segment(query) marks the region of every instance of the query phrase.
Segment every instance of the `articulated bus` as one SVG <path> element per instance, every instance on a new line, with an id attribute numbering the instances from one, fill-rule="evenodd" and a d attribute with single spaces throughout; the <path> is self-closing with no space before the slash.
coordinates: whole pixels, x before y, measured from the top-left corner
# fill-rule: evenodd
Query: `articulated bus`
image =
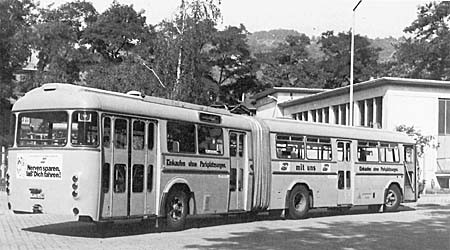
<path id="1" fill-rule="evenodd" d="M 125 94 L 66 84 L 51 83 L 32 90 L 13 105 L 14 144 L 9 150 L 9 168 L 7 176 L 8 207 L 15 212 L 70 214 L 76 219 L 104 222 L 128 219 L 160 218 L 171 229 L 183 229 L 187 216 L 238 213 L 279 212 L 289 218 L 297 219 L 306 217 L 309 210 L 315 208 L 347 208 L 363 205 L 378 211 L 395 211 L 402 202 L 417 201 L 417 179 L 414 141 L 406 135 L 378 129 L 360 128 L 312 123 L 286 119 L 266 119 L 234 114 L 226 110 L 163 99 Z"/>

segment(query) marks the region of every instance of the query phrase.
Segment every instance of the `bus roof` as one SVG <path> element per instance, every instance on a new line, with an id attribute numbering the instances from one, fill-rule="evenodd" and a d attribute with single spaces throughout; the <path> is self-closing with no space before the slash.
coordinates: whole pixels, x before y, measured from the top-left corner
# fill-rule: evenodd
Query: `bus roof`
<path id="1" fill-rule="evenodd" d="M 256 118 L 233 114 L 226 110 L 149 96 L 143 97 L 103 90 L 70 84 L 54 83 L 50 83 L 34 89 L 27 93 L 15 103 L 12 110 L 15 112 L 20 111 L 33 111 L 77 109 L 98 110 L 119 114 L 169 119 L 190 122 L 199 122 L 199 113 L 204 113 L 217 115 L 221 117 L 221 125 L 227 127 L 238 129 L 249 130 L 253 129 L 255 123 L 262 122 L 266 124 L 270 132 L 283 133 L 289 133 L 322 136 L 340 138 L 374 140 L 390 142 L 415 143 L 412 138 L 402 133 L 377 129 L 354 127 L 306 122 L 289 119 L 280 119 Z"/>
<path id="2" fill-rule="evenodd" d="M 115 92 L 86 87 L 77 85 L 58 83 L 50 83 L 34 89 L 27 93 L 14 104 L 12 111 L 22 111 L 53 110 L 58 109 L 62 110 L 75 109 L 87 109 L 98 110 L 120 114 L 151 117 L 195 122 L 199 121 L 199 113 L 203 113 L 219 115 L 222 117 L 222 125 L 249 130 L 250 126 L 249 121 L 245 122 L 237 118 L 239 115 L 232 114 L 228 110 L 199 105 L 149 96 L 144 97 Z"/>
<path id="3" fill-rule="evenodd" d="M 327 124 L 308 122 L 290 119 L 276 119 L 268 118 L 263 120 L 267 125 L 271 132 L 281 133 L 290 134 L 288 133 L 303 135 L 311 135 L 328 137 L 348 139 L 371 140 L 389 142 L 398 142 L 408 144 L 414 144 L 415 142 L 413 138 L 403 133 L 381 129 L 366 128 L 360 127 L 352 127 L 341 125 L 337 125 Z"/>

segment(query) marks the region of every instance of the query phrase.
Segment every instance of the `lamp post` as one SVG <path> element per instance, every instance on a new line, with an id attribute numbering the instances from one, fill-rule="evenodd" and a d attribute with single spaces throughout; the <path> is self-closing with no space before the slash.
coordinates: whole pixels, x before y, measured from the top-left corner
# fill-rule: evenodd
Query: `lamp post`
<path id="1" fill-rule="evenodd" d="M 357 7 L 359 6 L 362 1 L 363 0 L 359 0 L 358 2 L 353 9 L 352 21 L 351 36 L 351 48 L 350 69 L 350 90 L 349 97 L 350 95 L 349 106 L 349 115 L 350 119 L 349 120 L 350 126 L 354 126 L 354 114 L 353 93 L 354 73 L 354 39 L 355 19 L 355 15 Z"/>

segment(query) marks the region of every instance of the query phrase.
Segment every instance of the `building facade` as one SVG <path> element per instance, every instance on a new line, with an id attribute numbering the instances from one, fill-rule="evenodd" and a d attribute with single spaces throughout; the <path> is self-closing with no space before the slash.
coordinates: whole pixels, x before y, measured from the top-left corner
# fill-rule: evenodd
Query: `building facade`
<path id="1" fill-rule="evenodd" d="M 353 99 L 354 115 L 353 126 L 371 127 L 375 129 L 381 129 L 395 130 L 402 125 L 413 128 L 425 136 L 432 136 L 431 146 L 426 148 L 424 153 L 419 162 L 421 170 L 421 179 L 425 181 L 426 189 L 449 188 L 450 184 L 450 81 L 440 81 L 416 79 L 392 78 L 379 78 L 354 85 Z M 299 89 L 295 89 L 291 94 L 287 88 L 267 90 L 255 96 L 256 115 L 266 117 L 285 117 L 312 122 L 336 124 L 350 126 L 349 86 L 328 90 L 316 89 L 309 93 L 305 91 L 298 94 Z"/>

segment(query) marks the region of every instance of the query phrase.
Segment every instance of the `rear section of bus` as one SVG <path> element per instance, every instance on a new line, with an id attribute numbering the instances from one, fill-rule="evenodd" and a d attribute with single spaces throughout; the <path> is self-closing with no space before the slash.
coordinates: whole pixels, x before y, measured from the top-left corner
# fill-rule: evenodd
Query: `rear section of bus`
<path id="1" fill-rule="evenodd" d="M 99 137 L 99 116 L 96 110 L 81 109 L 80 98 L 74 93 L 57 92 L 53 89 L 40 88 L 28 93 L 17 102 L 13 108 L 13 120 L 15 124 L 14 145 L 9 149 L 8 156 L 8 205 L 11 210 L 17 213 L 44 213 L 74 215 L 76 219 L 80 215 L 88 216 L 94 219 L 98 217 L 101 176 L 100 178 L 101 155 Z"/>

